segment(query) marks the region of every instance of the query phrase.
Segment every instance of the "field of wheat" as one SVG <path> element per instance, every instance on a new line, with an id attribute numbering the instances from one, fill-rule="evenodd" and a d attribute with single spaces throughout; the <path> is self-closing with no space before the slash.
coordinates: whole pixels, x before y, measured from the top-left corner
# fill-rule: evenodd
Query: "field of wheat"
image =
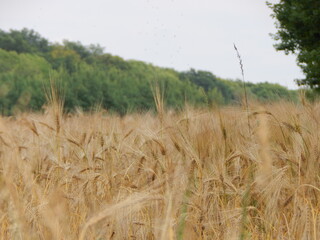
<path id="1" fill-rule="evenodd" d="M 158 239 L 162 240 L 187 239 L 320 239 L 320 149 L 319 138 L 320 104 L 302 104 L 282 103 L 251 106 L 248 112 L 239 107 L 229 107 L 200 110 L 188 108 L 181 112 L 172 112 L 133 114 L 121 117 L 103 112 L 64 114 L 59 106 L 50 106 L 44 114 L 26 113 L 11 117 L 1 117 L 0 125 L 0 239 L 56 239 L 60 240 L 75 239 Z"/>

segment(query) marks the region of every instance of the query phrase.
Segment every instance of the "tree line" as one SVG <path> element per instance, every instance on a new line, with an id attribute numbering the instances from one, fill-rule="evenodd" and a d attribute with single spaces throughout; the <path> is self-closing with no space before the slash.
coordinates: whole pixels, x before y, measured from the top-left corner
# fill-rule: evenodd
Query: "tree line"
<path id="1" fill-rule="evenodd" d="M 92 45 L 86 46 L 79 42 L 65 41 L 61 43 L 52 43 L 33 30 L 24 29 L 6 31 L 0 30 L 0 110 L 3 115 L 9 115 L 24 111 L 40 111 L 46 102 L 46 89 L 50 88 L 50 79 L 59 83 L 64 99 L 64 107 L 66 111 L 72 111 L 77 107 L 86 111 L 99 107 L 122 114 L 138 111 L 145 111 L 155 109 L 153 91 L 156 84 L 163 94 L 166 107 L 174 109 L 182 109 L 186 103 L 193 106 L 201 107 L 226 104 L 237 104 L 241 102 L 242 94 L 241 80 L 233 81 L 219 78 L 210 72 L 191 69 L 187 71 L 180 72 L 173 69 L 158 67 L 141 61 L 131 60 L 125 60 L 120 57 L 109 54 L 99 45 Z M 264 83 L 253 84 L 248 82 L 247 89 L 250 98 L 259 101 L 276 101 L 282 99 L 295 101 L 298 93 L 276 84 Z"/>

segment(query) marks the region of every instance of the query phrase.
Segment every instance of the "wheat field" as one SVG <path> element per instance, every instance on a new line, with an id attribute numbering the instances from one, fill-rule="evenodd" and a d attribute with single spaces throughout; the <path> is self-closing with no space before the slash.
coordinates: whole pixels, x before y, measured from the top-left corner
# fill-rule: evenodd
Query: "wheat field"
<path id="1" fill-rule="evenodd" d="M 319 133 L 320 105 L 306 102 L 297 105 L 286 102 L 266 105 L 252 104 L 248 113 L 240 107 L 231 107 L 204 109 L 187 108 L 182 112 L 164 111 L 159 114 L 148 113 L 127 115 L 122 117 L 102 112 L 63 114 L 60 105 L 51 105 L 44 114 L 26 113 L 11 117 L 1 117 L 0 125 L 0 239 L 91 239 L 158 239 L 162 240 L 187 239 L 320 239 L 320 210 L 319 206 L 320 190 L 320 154 Z"/>

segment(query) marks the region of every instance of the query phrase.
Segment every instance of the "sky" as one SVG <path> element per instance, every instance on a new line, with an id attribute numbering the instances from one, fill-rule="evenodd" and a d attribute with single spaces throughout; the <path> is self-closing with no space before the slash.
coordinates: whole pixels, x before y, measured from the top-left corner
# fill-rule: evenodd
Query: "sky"
<path id="1" fill-rule="evenodd" d="M 275 22 L 270 15 L 273 11 L 267 7 L 264 0 L 120 0 L 0 0 L 0 29 L 7 31 L 11 29 L 20 30 L 24 28 L 32 29 L 52 42 L 61 42 L 65 39 L 72 41 L 80 41 L 83 45 L 99 44 L 105 48 L 105 52 L 127 59 L 141 60 L 158 66 L 173 68 L 180 71 L 186 71 L 192 69 L 209 71 L 219 77 L 227 79 L 241 79 L 241 72 L 238 59 L 233 46 L 234 42 L 240 53 L 244 67 L 245 80 L 249 82 L 265 82 L 278 83 L 291 89 L 297 89 L 294 79 L 304 78 L 302 72 L 296 64 L 295 56 L 276 51 L 273 46 L 275 42 L 269 34 L 276 33 Z M 268 0 L 272 3 L 277 3 L 277 0 Z"/>

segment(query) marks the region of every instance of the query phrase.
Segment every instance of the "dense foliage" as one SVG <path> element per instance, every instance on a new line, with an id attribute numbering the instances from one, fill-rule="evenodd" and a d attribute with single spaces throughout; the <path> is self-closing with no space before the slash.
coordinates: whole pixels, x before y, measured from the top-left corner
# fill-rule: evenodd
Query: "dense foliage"
<path id="1" fill-rule="evenodd" d="M 122 114 L 133 111 L 142 111 L 156 108 L 154 104 L 153 93 L 155 86 L 159 87 L 163 95 L 166 106 L 170 108 L 181 109 L 186 103 L 196 106 L 203 106 L 219 104 L 239 103 L 242 95 L 242 85 L 240 81 L 225 80 L 218 78 L 210 72 L 191 70 L 184 72 L 178 72 L 172 69 L 162 68 L 138 61 L 131 60 L 126 61 L 119 57 L 105 53 L 103 48 L 98 45 L 85 46 L 78 42 L 65 41 L 61 43 L 51 43 L 32 30 L 24 29 L 20 31 L 12 30 L 8 32 L 0 31 L 0 105 L 1 113 L 7 115 L 26 110 L 40 110 L 46 101 L 45 89 L 49 89 L 49 79 L 55 80 L 63 91 L 65 109 L 70 112 L 77 107 L 87 110 L 100 107 Z M 272 101 L 282 99 L 296 100 L 296 93 L 276 84 L 262 83 L 260 84 L 248 84 L 249 97 L 262 101 Z"/>
<path id="2" fill-rule="evenodd" d="M 286 54 L 293 53 L 297 54 L 297 61 L 304 73 L 306 77 L 305 79 L 297 80 L 298 85 L 306 85 L 318 90 L 320 89 L 320 12 L 320 0 L 280 0 L 280 2 L 276 4 L 268 4 L 274 12 L 273 16 L 277 21 L 278 32 L 272 37 L 279 42 L 275 46 L 277 50 L 285 51 Z"/>

